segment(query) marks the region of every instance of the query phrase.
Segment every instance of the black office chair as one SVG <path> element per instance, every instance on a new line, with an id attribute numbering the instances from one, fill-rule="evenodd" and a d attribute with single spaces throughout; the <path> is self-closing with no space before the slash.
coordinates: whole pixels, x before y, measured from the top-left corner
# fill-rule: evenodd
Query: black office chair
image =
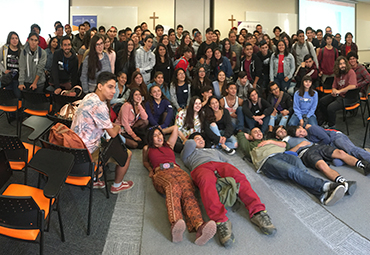
<path id="1" fill-rule="evenodd" d="M 18 136 L 19 132 L 19 124 L 18 120 L 19 110 L 21 108 L 22 102 L 17 98 L 12 90 L 2 89 L 0 89 L 0 110 L 2 110 L 6 114 L 9 125 L 10 123 L 10 118 L 9 113 L 15 113 L 16 115 L 16 133 Z"/>
<path id="2" fill-rule="evenodd" d="M 345 96 L 343 99 L 343 121 L 345 122 L 347 131 L 347 135 L 349 135 L 349 132 L 347 118 L 346 116 L 347 112 L 351 111 L 355 111 L 358 110 L 359 107 L 361 111 L 361 115 L 364 127 L 365 127 L 365 123 L 364 121 L 362 109 L 361 104 L 359 92 L 361 90 L 358 88 L 356 89 L 350 90 L 346 92 Z"/>

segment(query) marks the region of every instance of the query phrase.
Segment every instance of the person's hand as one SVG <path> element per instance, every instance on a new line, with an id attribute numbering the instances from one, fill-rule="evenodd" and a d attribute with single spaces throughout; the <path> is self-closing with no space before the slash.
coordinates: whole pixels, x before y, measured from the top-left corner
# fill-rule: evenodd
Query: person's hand
<path id="1" fill-rule="evenodd" d="M 278 111 L 274 108 L 273 112 L 271 114 L 272 116 L 276 116 L 277 112 Z"/>
<path id="2" fill-rule="evenodd" d="M 25 85 L 22 84 L 18 86 L 19 90 L 23 90 L 26 89 Z"/>
<path id="3" fill-rule="evenodd" d="M 299 125 L 303 127 L 304 123 L 304 120 L 302 119 L 301 118 L 300 123 Z"/>
<path id="4" fill-rule="evenodd" d="M 264 140 L 266 141 L 261 141 L 263 142 L 259 143 L 257 147 L 262 147 L 268 144 L 270 144 L 271 141 L 269 140 Z"/>
<path id="5" fill-rule="evenodd" d="M 32 90 L 36 90 L 37 88 L 37 84 L 33 83 L 32 83 L 30 87 Z"/>
<path id="6" fill-rule="evenodd" d="M 284 116 L 288 115 L 289 113 L 289 111 L 285 109 L 282 111 L 281 110 L 281 114 Z"/>
<path id="7" fill-rule="evenodd" d="M 331 94 L 332 96 L 336 97 L 337 95 L 338 93 L 339 95 L 339 91 L 337 89 L 333 88 Z"/>
<path id="8" fill-rule="evenodd" d="M 290 81 L 289 80 L 289 77 L 285 77 L 284 80 L 286 82 Z"/>
<path id="9" fill-rule="evenodd" d="M 57 88 L 54 92 L 56 94 L 60 94 L 62 90 L 61 88 Z"/>
<path id="10" fill-rule="evenodd" d="M 301 65 L 302 68 L 305 68 L 305 62 L 302 62 Z"/>
<path id="11" fill-rule="evenodd" d="M 256 121 L 260 124 L 258 125 L 263 125 L 263 123 L 262 119 L 258 119 L 260 120 Z"/>
<path id="12" fill-rule="evenodd" d="M 11 70 L 5 70 L 5 72 L 3 73 L 7 74 L 11 72 Z"/>
<path id="13" fill-rule="evenodd" d="M 135 137 L 134 140 L 138 142 L 142 141 L 140 137 Z"/>
<path id="14" fill-rule="evenodd" d="M 321 70 L 318 75 L 320 78 L 323 74 L 323 72 Z"/>
<path id="15" fill-rule="evenodd" d="M 220 136 L 219 144 L 220 143 L 221 144 L 225 144 L 226 142 L 226 138 L 224 136 Z"/>
<path id="16" fill-rule="evenodd" d="M 244 133 L 245 138 L 248 140 L 253 140 L 253 137 L 247 133 Z"/>
<path id="17" fill-rule="evenodd" d="M 305 129 L 308 129 L 312 126 L 310 124 L 306 124 Z"/>
<path id="18" fill-rule="evenodd" d="M 184 145 L 188 139 L 186 137 L 183 142 Z"/>
<path id="19" fill-rule="evenodd" d="M 176 110 L 179 112 L 183 109 L 180 107 Z"/>
<path id="20" fill-rule="evenodd" d="M 140 72 L 140 69 L 138 68 L 136 68 L 136 71 Z"/>
<path id="21" fill-rule="evenodd" d="M 231 113 L 230 116 L 233 118 L 237 118 L 237 114 L 234 112 L 235 113 Z"/>

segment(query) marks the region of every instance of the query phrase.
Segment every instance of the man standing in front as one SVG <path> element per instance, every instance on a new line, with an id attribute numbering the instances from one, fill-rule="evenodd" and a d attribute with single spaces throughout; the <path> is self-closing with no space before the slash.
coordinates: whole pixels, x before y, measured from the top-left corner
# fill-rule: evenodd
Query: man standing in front
<path id="1" fill-rule="evenodd" d="M 184 163 L 191 171 L 191 176 L 195 184 L 200 190 L 202 201 L 209 218 L 217 223 L 217 230 L 221 244 L 227 248 L 235 241 L 230 220 L 226 216 L 227 211 L 224 206 L 220 201 L 216 186 L 217 179 L 215 171 L 219 174 L 221 178 L 226 177 L 233 177 L 240 186 L 238 195 L 240 199 L 245 205 L 249 212 L 251 222 L 257 225 L 265 235 L 271 235 L 275 233 L 276 229 L 270 220 L 270 218 L 265 210 L 265 206 L 252 188 L 245 175 L 232 165 L 227 157 L 219 151 L 215 149 L 204 149 L 205 143 L 203 138 L 200 133 L 193 133 L 187 141 L 181 154 L 181 157 Z"/>
<path id="2" fill-rule="evenodd" d="M 94 162 L 98 162 L 99 153 L 101 145 L 100 140 L 105 131 L 112 137 L 118 136 L 121 129 L 120 125 L 113 124 L 110 119 L 107 103 L 112 99 L 115 93 L 116 81 L 115 82 L 116 76 L 109 72 L 102 72 L 97 79 L 97 85 L 95 91 L 85 96 L 79 105 L 73 120 L 71 128 L 83 141 L 89 151 Z M 124 177 L 128 169 L 130 162 L 132 153 L 128 150 L 128 158 L 126 164 L 122 167 L 117 164 L 115 174 L 115 179 L 113 184 L 111 187 L 111 193 L 116 194 L 122 191 L 127 190 L 132 188 L 134 184 L 132 181 L 124 181 Z M 94 183 L 94 188 L 105 188 L 105 183 L 98 179 Z"/>

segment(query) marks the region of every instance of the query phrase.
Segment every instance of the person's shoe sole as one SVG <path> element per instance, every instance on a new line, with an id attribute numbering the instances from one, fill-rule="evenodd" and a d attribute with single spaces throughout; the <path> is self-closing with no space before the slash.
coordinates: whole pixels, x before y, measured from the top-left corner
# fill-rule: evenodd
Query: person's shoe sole
<path id="1" fill-rule="evenodd" d="M 198 237 L 195 241 L 195 244 L 201 246 L 205 244 L 216 234 L 217 228 L 216 224 L 214 221 L 210 221 L 206 223 L 202 230 L 202 235 Z"/>
<path id="2" fill-rule="evenodd" d="M 93 186 L 93 189 L 104 189 L 105 187 L 105 183 L 104 185 L 100 186 L 102 185 Z"/>
<path id="3" fill-rule="evenodd" d="M 330 197 L 326 199 L 324 203 L 326 206 L 330 206 L 333 205 L 343 197 L 345 193 L 345 187 L 343 185 L 339 185 L 331 194 Z"/>
<path id="4" fill-rule="evenodd" d="M 181 242 L 183 239 L 183 234 L 186 228 L 186 225 L 184 220 L 183 219 L 179 219 L 174 225 L 171 230 L 172 240 L 172 242 L 177 243 L 177 242 Z"/>
<path id="5" fill-rule="evenodd" d="M 134 185 L 134 182 L 133 185 L 126 189 L 124 189 L 116 191 L 112 191 L 112 189 L 109 191 L 113 194 L 117 194 L 123 191 L 126 191 L 131 189 Z"/>

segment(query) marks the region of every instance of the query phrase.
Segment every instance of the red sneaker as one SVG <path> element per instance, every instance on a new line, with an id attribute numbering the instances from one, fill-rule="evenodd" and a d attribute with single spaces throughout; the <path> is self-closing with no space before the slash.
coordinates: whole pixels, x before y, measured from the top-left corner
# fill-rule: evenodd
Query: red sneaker
<path id="1" fill-rule="evenodd" d="M 134 185 L 133 181 L 122 181 L 121 185 L 118 187 L 117 188 L 112 185 L 111 188 L 111 192 L 112 194 L 116 194 L 122 191 L 131 189 Z"/>
<path id="2" fill-rule="evenodd" d="M 207 243 L 215 234 L 217 230 L 217 228 L 216 223 L 212 220 L 209 221 L 204 223 L 199 227 L 197 231 L 196 236 L 195 244 L 202 246 L 203 245 Z"/>
<path id="3" fill-rule="evenodd" d="M 105 182 L 98 179 L 99 180 L 93 183 L 93 188 L 96 189 L 101 189 L 105 188 Z"/>

